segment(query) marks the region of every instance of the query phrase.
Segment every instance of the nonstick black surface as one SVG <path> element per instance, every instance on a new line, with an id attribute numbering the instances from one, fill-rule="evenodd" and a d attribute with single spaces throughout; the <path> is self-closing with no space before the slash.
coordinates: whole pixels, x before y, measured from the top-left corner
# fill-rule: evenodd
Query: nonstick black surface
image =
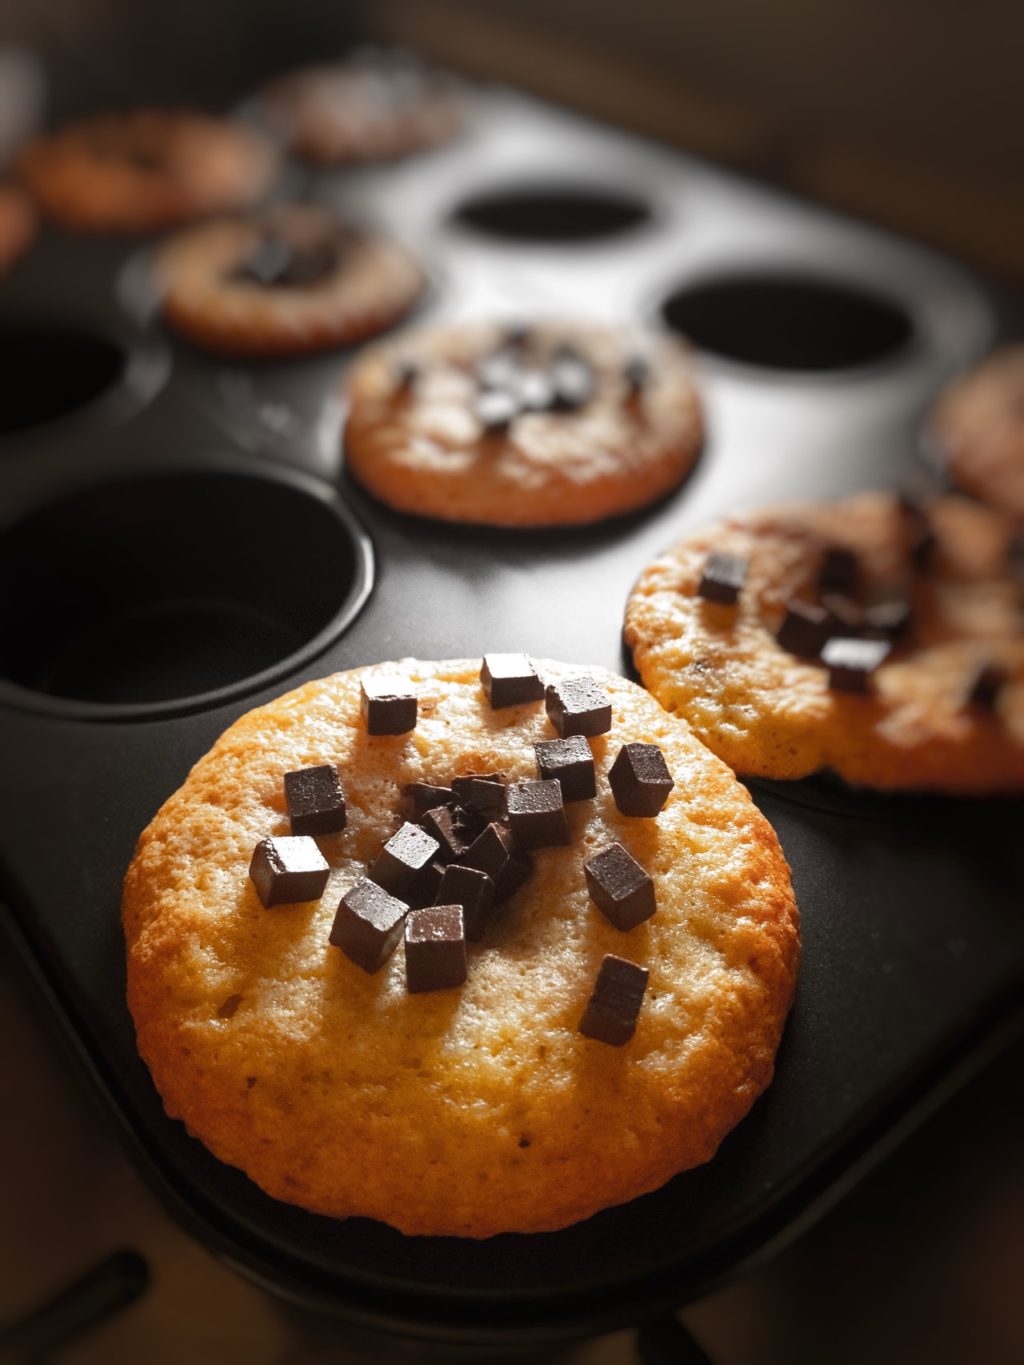
<path id="1" fill-rule="evenodd" d="M 224 727 L 252 705 L 330 670 L 409 655 L 438 659 L 498 648 L 627 670 L 619 635 L 624 598 L 646 560 L 682 533 L 735 506 L 929 481 L 916 436 L 922 410 L 942 380 L 990 344 L 1005 306 L 951 267 L 914 248 L 514 95 L 484 95 L 477 130 L 458 145 L 390 169 L 293 181 L 397 232 L 428 261 L 434 285 L 418 321 L 490 310 L 517 321 L 539 311 L 686 324 L 700 341 L 711 437 L 690 481 L 653 510 L 595 528 L 527 535 L 448 526 L 393 515 L 348 483 L 341 464 L 335 386 L 348 355 L 247 367 L 210 359 L 163 334 L 144 286 L 145 250 L 48 234 L 0 288 L 0 350 L 64 329 L 57 353 L 95 337 L 84 392 L 72 394 L 54 364 L 53 387 L 0 399 L 0 804 L 0 868 L 9 929 L 157 1181 L 202 1238 L 256 1279 L 297 1300 L 395 1330 L 483 1340 L 541 1338 L 617 1325 L 695 1296 L 765 1249 L 846 1182 L 1015 1023 L 1024 964 L 1020 804 L 853 794 L 826 779 L 752 787 L 790 858 L 803 921 L 803 973 L 772 1086 L 711 1162 L 648 1196 L 559 1233 L 472 1241 L 406 1238 L 369 1220 L 330 1221 L 270 1200 L 167 1120 L 135 1048 L 124 996 L 119 886 L 139 831 Z M 577 197 L 551 228 L 551 204 Z"/>

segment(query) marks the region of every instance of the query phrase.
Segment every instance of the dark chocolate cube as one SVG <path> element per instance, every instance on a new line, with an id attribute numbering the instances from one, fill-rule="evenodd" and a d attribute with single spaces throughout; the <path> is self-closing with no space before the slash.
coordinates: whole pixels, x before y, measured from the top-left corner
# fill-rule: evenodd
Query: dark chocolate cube
<path id="1" fill-rule="evenodd" d="M 450 805 L 455 799 L 450 788 L 422 782 L 412 782 L 403 789 L 403 793 L 412 804 L 412 819 L 418 822 L 427 811 L 443 805 Z"/>
<path id="2" fill-rule="evenodd" d="M 391 895 L 375 882 L 364 878 L 351 887 L 342 898 L 329 937 L 330 944 L 341 949 L 351 960 L 368 973 L 376 972 L 391 955 L 402 935 L 404 920 L 410 908 L 406 903 Z"/>
<path id="3" fill-rule="evenodd" d="M 437 854 L 440 848 L 438 841 L 419 826 L 406 821 L 392 838 L 386 843 L 367 874 L 371 879 L 395 896 L 405 896 L 414 886 L 417 878 Z"/>
<path id="4" fill-rule="evenodd" d="M 422 818 L 422 827 L 439 843 L 442 857 L 447 860 L 459 859 L 467 850 L 472 841 L 457 825 L 454 811 L 446 806 L 440 806 L 426 812 Z"/>
<path id="5" fill-rule="evenodd" d="M 513 850 L 501 868 L 495 882 L 496 900 L 499 905 L 511 898 L 529 878 L 533 871 L 534 864 L 530 854 L 522 850 Z"/>
<path id="6" fill-rule="evenodd" d="M 655 817 L 664 805 L 674 785 L 662 752 L 657 745 L 635 742 L 623 745 L 609 771 L 609 781 L 618 810 L 626 816 Z"/>
<path id="7" fill-rule="evenodd" d="M 632 1038 L 648 980 L 648 970 L 609 953 L 602 961 L 591 996 L 579 1025 L 579 1031 L 589 1037 L 614 1046 L 622 1046 Z"/>
<path id="8" fill-rule="evenodd" d="M 868 637 L 894 640 L 905 632 L 911 620 L 911 604 L 906 598 L 894 597 L 884 600 L 876 601 L 865 608 L 863 615 L 862 634 Z"/>
<path id="9" fill-rule="evenodd" d="M 586 738 L 581 735 L 572 735 L 567 738 L 538 742 L 534 745 L 539 777 L 544 780 L 557 780 L 561 786 L 563 802 L 576 801 L 594 797 L 596 793 L 596 780 L 593 756 Z"/>
<path id="10" fill-rule="evenodd" d="M 552 406 L 556 411 L 565 412 L 575 411 L 589 403 L 595 392 L 596 382 L 593 369 L 587 360 L 578 352 L 567 346 L 560 349 L 552 363 L 550 373 L 554 394 Z"/>
<path id="11" fill-rule="evenodd" d="M 415 728 L 417 721 L 417 699 L 407 680 L 393 675 L 367 674 L 361 679 L 361 712 L 366 723 L 367 732 L 372 735 L 397 735 L 406 733 Z"/>
<path id="12" fill-rule="evenodd" d="M 346 807 L 338 771 L 336 765 L 320 765 L 286 773 L 284 777 L 286 803 L 293 835 L 322 835 L 340 831 L 346 825 Z"/>
<path id="13" fill-rule="evenodd" d="M 982 664 L 976 671 L 969 684 L 966 694 L 966 702 L 990 711 L 995 709 L 1000 694 L 1009 679 L 1006 670 L 990 661 Z"/>
<path id="14" fill-rule="evenodd" d="M 437 858 L 426 865 L 414 878 L 404 897 L 412 907 L 419 908 L 435 903 L 438 898 L 437 894 L 446 864 Z"/>
<path id="15" fill-rule="evenodd" d="M 474 942 L 482 939 L 496 898 L 495 885 L 491 877 L 478 869 L 451 863 L 445 870 L 436 897 L 440 904 L 457 904 L 462 907 L 466 937 Z"/>
<path id="16" fill-rule="evenodd" d="M 748 562 L 745 557 L 720 551 L 713 551 L 707 556 L 698 587 L 698 595 L 703 599 L 724 605 L 734 605 L 738 602 L 739 596 L 748 568 Z"/>
<path id="17" fill-rule="evenodd" d="M 570 834 L 560 785 L 557 780 L 537 780 L 515 783 L 508 788 L 507 799 L 509 828 L 517 848 L 526 849 L 564 845 L 570 843 Z"/>
<path id="18" fill-rule="evenodd" d="M 653 915 L 656 908 L 654 884 L 650 876 L 621 844 L 613 843 L 600 850 L 583 863 L 589 894 L 595 904 L 617 929 L 627 932 Z"/>
<path id="19" fill-rule="evenodd" d="M 823 556 L 818 577 L 818 592 L 838 591 L 843 592 L 852 590 L 856 585 L 858 574 L 858 563 L 856 555 L 851 551 L 844 548 L 833 547 L 826 550 Z"/>
<path id="20" fill-rule="evenodd" d="M 825 607 L 793 599 L 787 603 L 786 614 L 775 637 L 781 648 L 800 658 L 817 658 L 830 636 L 830 615 Z"/>
<path id="21" fill-rule="evenodd" d="M 405 921 L 405 956 L 407 989 L 411 992 L 422 992 L 455 987 L 463 983 L 467 974 L 466 942 L 462 906 L 453 904 L 436 906 L 410 911 Z"/>
<path id="22" fill-rule="evenodd" d="M 474 412 L 485 433 L 492 434 L 500 434 L 506 432 L 514 419 L 519 415 L 519 405 L 515 396 L 502 389 L 488 389 L 477 396 L 474 405 Z"/>
<path id="23" fill-rule="evenodd" d="M 829 636 L 842 636 L 848 638 L 861 634 L 864 626 L 864 614 L 859 604 L 845 594 L 835 592 L 822 594 L 821 603 L 828 613 Z"/>
<path id="24" fill-rule="evenodd" d="M 280 904 L 291 904 L 315 900 L 321 896 L 328 881 L 330 868 L 311 836 L 279 836 L 263 839 L 255 848 L 250 864 L 249 875 L 263 905 L 267 908 Z"/>
<path id="25" fill-rule="evenodd" d="M 513 848 L 512 835 L 506 827 L 496 821 L 489 823 L 471 845 L 461 860 L 465 865 L 476 868 L 489 874 L 496 882 Z"/>
<path id="26" fill-rule="evenodd" d="M 491 707 L 496 709 L 543 699 L 545 686 L 526 654 L 506 653 L 492 653 L 483 656 L 480 677 Z"/>
<path id="27" fill-rule="evenodd" d="M 452 786 L 453 795 L 458 805 L 469 811 L 495 818 L 504 812 L 506 801 L 505 784 L 498 774 L 472 774 L 453 779 Z"/>
<path id="28" fill-rule="evenodd" d="M 611 728 L 612 716 L 610 700 L 606 691 L 590 676 L 577 676 L 548 685 L 545 692 L 545 704 L 548 717 L 557 733 L 564 738 L 571 735 L 593 736 L 605 733 Z"/>
<path id="29" fill-rule="evenodd" d="M 835 637 L 828 642 L 822 651 L 821 658 L 829 671 L 829 685 L 833 690 L 862 694 L 870 691 L 872 675 L 891 651 L 891 645 L 888 641 L 871 639 Z"/>

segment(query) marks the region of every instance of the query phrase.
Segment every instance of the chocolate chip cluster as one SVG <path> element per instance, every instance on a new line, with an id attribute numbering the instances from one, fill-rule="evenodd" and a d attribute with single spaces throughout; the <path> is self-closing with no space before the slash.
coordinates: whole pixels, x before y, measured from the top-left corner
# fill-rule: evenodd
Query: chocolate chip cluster
<path id="1" fill-rule="evenodd" d="M 499 772 L 457 775 L 446 785 L 418 781 L 403 788 L 406 818 L 360 879 L 342 896 L 328 940 L 367 973 L 379 970 L 404 938 L 407 989 L 417 992 L 456 987 L 467 978 L 467 942 L 481 942 L 505 904 L 533 873 L 533 850 L 571 843 L 565 803 L 593 799 L 597 789 L 594 759 L 586 738 L 611 729 L 611 698 L 595 679 L 580 675 L 545 685 L 527 655 L 490 653 L 482 660 L 480 682 L 492 709 L 542 702 L 557 737 L 535 743 L 537 778 L 508 784 Z M 253 854 L 249 875 L 265 907 L 320 898 L 330 869 L 313 836 L 339 832 L 346 824 L 345 800 L 336 766 L 320 765 L 285 774 L 284 786 L 293 835 L 264 839 Z M 620 843 L 611 843 L 583 862 L 591 902 L 623 934 L 656 913 L 653 879 Z M 632 1036 L 647 980 L 647 970 L 614 954 L 605 956 L 579 1029 L 589 1036 L 619 1046 Z M 623 744 L 607 776 L 619 812 L 630 817 L 653 818 L 661 810 L 674 785 L 660 748 L 649 743 Z M 417 700 L 408 683 L 395 676 L 367 674 L 362 681 L 362 715 L 369 734 L 402 734 L 416 726 Z"/>

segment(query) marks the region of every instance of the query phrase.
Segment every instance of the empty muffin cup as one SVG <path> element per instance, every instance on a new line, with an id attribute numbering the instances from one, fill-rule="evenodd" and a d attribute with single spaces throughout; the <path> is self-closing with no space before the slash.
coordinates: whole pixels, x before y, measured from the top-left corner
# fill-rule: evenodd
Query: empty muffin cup
<path id="1" fill-rule="evenodd" d="M 708 278 L 679 287 L 666 298 L 660 308 L 664 321 L 703 351 L 747 365 L 782 371 L 819 373 L 857 368 L 890 360 L 909 345 L 914 334 L 913 320 L 898 302 L 865 285 L 817 274 L 764 268 Z"/>
<path id="2" fill-rule="evenodd" d="M 257 687 L 317 654 L 354 618 L 369 592 L 373 556 L 365 533 L 332 494 L 298 475 L 262 476 L 220 471 L 166 473 L 92 486 L 36 508 L 0 536 L 0 697 L 46 711 L 103 716 L 169 713 L 191 710 Z"/>
<path id="3" fill-rule="evenodd" d="M 521 243 L 568 244 L 593 242 L 630 232 L 651 219 L 651 208 L 644 200 L 634 195 L 595 184 L 561 184 L 538 182 L 523 182 L 481 191 L 462 201 L 452 213 L 455 222 L 482 235 Z"/>

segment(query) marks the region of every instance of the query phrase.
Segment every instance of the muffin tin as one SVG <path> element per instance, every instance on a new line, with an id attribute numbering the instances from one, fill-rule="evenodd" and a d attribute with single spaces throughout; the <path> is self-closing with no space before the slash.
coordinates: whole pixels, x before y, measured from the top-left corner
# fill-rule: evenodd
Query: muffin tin
<path id="1" fill-rule="evenodd" d="M 370 1325 L 435 1338 L 506 1342 L 549 1339 L 631 1323 L 695 1297 L 800 1227 L 1019 1023 L 1024 941 L 1019 802 L 874 796 L 823 779 L 752 787 L 789 856 L 803 919 L 804 968 L 773 1085 L 710 1163 L 644 1198 L 556 1234 L 499 1237 L 484 1243 L 404 1237 L 368 1220 L 329 1221 L 272 1201 L 167 1119 L 137 1054 L 124 998 L 119 886 L 139 831 L 217 735 L 244 710 L 315 675 L 406 654 L 438 659 L 498 648 L 622 669 L 620 612 L 639 569 L 674 538 L 738 506 L 927 480 L 915 453 L 920 414 L 939 384 L 989 345 L 1012 306 L 929 253 L 680 156 L 506 91 L 482 92 L 474 127 L 460 142 L 394 167 L 307 177 L 304 192 L 389 228 L 425 260 L 435 284 L 417 322 L 494 312 L 513 320 L 557 313 L 678 325 L 698 335 L 710 435 L 701 462 L 684 487 L 648 511 L 591 528 L 525 535 L 419 521 L 388 512 L 345 479 L 337 382 L 351 356 L 239 366 L 205 356 L 163 333 L 146 292 L 146 249 L 47 234 L 0 287 L 0 348 L 33 391 L 0 397 L 0 795 L 5 813 L 0 850 L 5 925 L 158 1186 L 200 1238 L 244 1272 L 288 1298 Z M 42 368 L 18 354 L 43 329 L 57 340 Z"/>

